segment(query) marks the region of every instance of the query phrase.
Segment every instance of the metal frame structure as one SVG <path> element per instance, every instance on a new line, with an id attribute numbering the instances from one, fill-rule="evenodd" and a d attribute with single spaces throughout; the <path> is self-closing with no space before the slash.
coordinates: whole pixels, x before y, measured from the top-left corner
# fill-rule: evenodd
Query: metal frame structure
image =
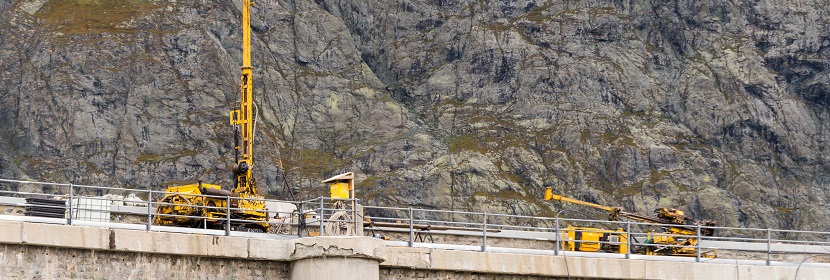
<path id="1" fill-rule="evenodd" d="M 371 221 L 366 222 L 350 218 L 363 216 L 355 210 L 344 210 L 333 205 L 338 202 L 357 203 L 357 200 L 332 199 L 323 197 L 297 202 L 265 199 L 267 202 L 291 204 L 297 208 L 291 211 L 268 211 L 267 215 L 278 215 L 279 219 L 271 219 L 272 233 L 239 232 L 227 225 L 223 230 L 162 226 L 152 223 L 160 214 L 154 212 L 155 207 L 166 204 L 154 200 L 170 192 L 93 186 L 68 183 L 53 183 L 0 179 L 0 189 L 18 189 L 18 191 L 0 191 L 0 220 L 12 220 L 86 226 L 92 226 L 233 236 L 252 236 L 276 239 L 295 238 L 313 235 L 342 235 L 341 228 L 352 227 L 359 234 L 358 227 L 372 233 L 382 232 L 391 236 L 388 246 L 401 246 L 469 250 L 485 252 L 510 252 L 514 253 L 637 259 L 667 259 L 691 262 L 723 262 L 765 265 L 793 265 L 793 262 L 777 261 L 772 258 L 786 253 L 805 257 L 802 262 L 815 261 L 819 255 L 830 259 L 830 232 L 728 227 L 713 227 L 719 234 L 715 236 L 697 236 L 702 241 L 694 246 L 698 252 L 709 250 L 733 251 L 733 259 L 726 259 L 722 253 L 719 259 L 701 258 L 700 253 L 695 257 L 674 257 L 637 255 L 629 249 L 622 253 L 591 253 L 567 251 L 560 247 L 563 226 L 570 224 L 590 224 L 594 227 L 624 229 L 630 237 L 624 241 L 629 248 L 655 245 L 643 241 L 650 235 L 669 235 L 648 230 L 662 225 L 647 223 L 572 219 L 458 211 L 393 207 L 363 206 L 364 214 L 371 214 Z M 63 207 L 37 205 L 37 207 L 54 207 L 65 211 L 65 218 L 24 217 L 14 211 L 33 206 L 24 198 L 47 198 L 67 201 Z M 118 204 L 124 201 L 102 197 L 103 193 L 112 194 L 135 193 L 148 200 L 141 206 L 120 206 L 109 210 L 88 208 L 73 202 L 79 199 L 104 200 Z M 121 222 L 114 218 L 109 222 L 87 221 L 71 214 L 78 211 L 105 211 L 116 217 L 127 215 L 142 217 L 143 224 Z M 251 198 L 210 196 L 227 200 L 224 211 L 231 212 L 237 209 L 231 207 L 231 200 L 243 200 Z M 549 247 L 523 248 L 515 244 L 523 242 L 541 242 Z M 234 219 L 228 214 L 223 222 L 228 225 L 250 221 Z M 753 259 L 739 258 L 738 253 L 759 255 Z M 44 192 L 19 191 L 21 185 L 30 190 L 39 189 Z M 424 235 L 429 235 L 432 242 L 425 242 Z M 808 262 L 808 265 L 830 265 Z M 341 218 L 332 218 L 339 211 Z M 695 229 L 699 233 L 702 225 Z"/>

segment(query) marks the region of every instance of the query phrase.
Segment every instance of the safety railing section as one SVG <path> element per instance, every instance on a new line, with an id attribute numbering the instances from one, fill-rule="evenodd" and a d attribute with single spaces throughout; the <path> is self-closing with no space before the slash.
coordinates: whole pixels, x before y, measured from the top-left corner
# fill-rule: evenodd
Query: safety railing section
<path id="1" fill-rule="evenodd" d="M 660 224 L 629 221 L 606 221 L 513 215 L 394 207 L 364 206 L 364 212 L 370 222 L 364 222 L 366 231 L 379 238 L 398 241 L 411 247 L 425 246 L 429 243 L 458 244 L 484 252 L 504 248 L 524 248 L 534 250 L 550 250 L 556 256 L 570 252 L 594 252 L 615 253 L 625 258 L 630 258 L 634 255 L 677 257 L 698 262 L 708 261 L 718 256 L 727 256 L 734 259 L 763 260 L 768 266 L 776 262 L 792 262 L 822 259 L 826 262 L 830 261 L 830 232 L 718 227 L 710 227 L 695 225 Z"/>
<path id="2" fill-rule="evenodd" d="M 268 199 L 239 197 L 234 195 L 211 195 L 183 192 L 172 192 L 118 188 L 59 183 L 51 183 L 0 179 L 0 214 L 22 215 L 48 219 L 52 222 L 59 220 L 68 225 L 93 222 L 132 224 L 143 224 L 146 230 L 168 230 L 172 227 L 179 227 L 223 231 L 226 236 L 234 232 L 265 232 L 286 235 L 307 236 L 321 233 L 307 230 L 310 224 L 318 224 L 320 229 L 326 229 L 326 223 L 342 225 L 349 231 L 336 233 L 333 226 L 328 235 L 356 234 L 356 224 L 355 211 L 341 208 L 350 201 L 337 200 L 333 202 L 325 198 L 297 202 Z"/>
<path id="3" fill-rule="evenodd" d="M 719 257 L 765 261 L 767 265 L 793 261 L 830 262 L 830 232 L 724 227 L 715 227 L 559 218 L 458 211 L 393 207 L 361 206 L 355 199 L 332 199 L 323 197 L 302 201 L 287 201 L 226 195 L 212 195 L 181 192 L 172 192 L 0 179 L 0 214 L 33 216 L 68 225 L 101 223 L 140 226 L 145 230 L 187 232 L 181 228 L 199 229 L 216 235 L 245 235 L 238 232 L 262 232 L 286 238 L 314 236 L 369 235 L 393 241 L 412 247 L 434 244 L 446 244 L 484 252 L 513 248 L 550 252 L 555 255 L 565 255 L 577 252 L 597 252 L 614 253 L 621 257 L 630 258 L 635 255 L 677 256 L 700 262 Z"/>

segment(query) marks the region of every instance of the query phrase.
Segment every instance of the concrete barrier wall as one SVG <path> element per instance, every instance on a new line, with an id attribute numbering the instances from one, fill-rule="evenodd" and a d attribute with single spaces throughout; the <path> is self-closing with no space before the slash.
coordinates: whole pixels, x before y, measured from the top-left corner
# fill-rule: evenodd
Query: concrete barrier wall
<path id="1" fill-rule="evenodd" d="M 286 240 L 217 236 L 75 226 L 9 221 L 0 221 L 0 279 L 330 279 L 331 275 L 338 275 L 338 279 L 377 279 L 379 263 L 385 258 L 385 245 L 383 241 L 368 237 L 325 237 L 290 239 Z"/>
<path id="2" fill-rule="evenodd" d="M 830 268 L 745 265 L 603 258 L 553 256 L 398 247 L 388 247 L 386 242 L 371 237 L 317 237 L 281 240 L 217 236 L 32 223 L 0 220 L 0 279 L 74 279 L 78 278 L 109 279 L 334 279 L 463 279 L 770 279 L 825 279 L 830 273 Z"/>
<path id="3" fill-rule="evenodd" d="M 381 265 L 381 279 L 403 279 L 408 276 L 418 276 L 419 271 L 431 277 L 446 278 L 486 279 L 474 275 L 490 275 L 501 280 L 504 275 L 512 277 L 518 275 L 534 278 L 539 277 L 593 279 L 825 279 L 830 273 L 829 268 L 768 266 L 752 265 L 735 265 L 725 264 L 621 259 L 553 256 L 445 250 L 420 248 L 391 247 L 386 249 L 388 258 Z"/>
<path id="4" fill-rule="evenodd" d="M 241 279 L 288 279 L 289 262 L 250 260 L 239 258 L 227 258 L 185 255 L 163 254 L 50 247 L 19 244 L 2 244 L 0 248 L 0 279 Z"/>

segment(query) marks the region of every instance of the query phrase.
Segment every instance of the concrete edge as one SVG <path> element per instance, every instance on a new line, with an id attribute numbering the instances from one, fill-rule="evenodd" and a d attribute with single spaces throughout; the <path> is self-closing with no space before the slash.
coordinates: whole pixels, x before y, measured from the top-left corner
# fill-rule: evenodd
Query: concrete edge
<path id="1" fill-rule="evenodd" d="M 737 265 L 714 263 L 704 263 L 626 259 L 554 256 L 446 250 L 426 248 L 387 247 L 388 258 L 380 264 L 381 268 L 396 268 L 471 272 L 489 274 L 501 274 L 552 277 L 567 277 L 609 279 L 739 279 L 773 279 L 777 276 L 786 275 L 788 279 L 798 273 L 798 279 L 820 279 L 830 273 L 830 269 L 825 268 L 805 267 L 762 266 L 741 264 Z"/>
<path id="2" fill-rule="evenodd" d="M 387 247 L 383 241 L 373 237 L 355 236 L 333 236 L 329 237 L 306 237 L 293 240 L 289 248 L 291 261 L 312 258 L 339 257 L 346 257 L 370 259 L 382 262 L 387 258 Z"/>
<path id="3" fill-rule="evenodd" d="M 236 237 L 136 230 L 25 222 L 0 220 L 0 243 L 50 247 L 71 248 L 161 254 L 205 256 L 225 258 L 237 258 L 278 261 L 289 261 L 320 257 L 331 257 L 335 256 L 370 259 L 380 262 L 386 258 L 386 246 L 382 241 L 369 237 L 310 237 L 295 239 L 260 239 L 252 237 Z"/>

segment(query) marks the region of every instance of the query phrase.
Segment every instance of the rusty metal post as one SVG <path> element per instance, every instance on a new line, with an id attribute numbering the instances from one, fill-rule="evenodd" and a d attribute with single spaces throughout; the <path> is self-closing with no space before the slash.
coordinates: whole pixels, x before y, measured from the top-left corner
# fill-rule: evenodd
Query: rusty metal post
<path id="1" fill-rule="evenodd" d="M 304 227 L 305 229 L 305 214 L 303 209 L 304 201 L 300 201 L 299 204 L 297 218 L 297 234 L 298 238 L 302 238 L 302 231 Z"/>

